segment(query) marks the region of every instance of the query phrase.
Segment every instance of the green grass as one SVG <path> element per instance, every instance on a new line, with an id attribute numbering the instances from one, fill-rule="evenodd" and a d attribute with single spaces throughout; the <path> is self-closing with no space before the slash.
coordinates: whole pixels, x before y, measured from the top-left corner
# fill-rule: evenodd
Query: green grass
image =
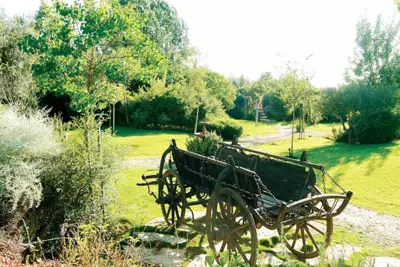
<path id="1" fill-rule="evenodd" d="M 133 225 L 142 225 L 155 218 L 162 216 L 161 209 L 155 202 L 155 198 L 149 195 L 147 191 L 147 187 L 140 187 L 135 184 L 143 182 L 141 178 L 141 174 L 154 174 L 157 172 L 156 168 L 150 168 L 142 167 L 140 168 L 131 168 L 123 170 L 117 175 L 116 190 L 118 193 L 117 198 L 111 209 L 114 218 L 128 220 Z M 157 185 L 151 187 L 153 191 L 157 194 Z"/>
<path id="2" fill-rule="evenodd" d="M 400 141 L 396 141 L 387 144 L 369 145 L 349 145 L 336 143 L 325 138 L 316 137 L 312 137 L 305 140 L 295 140 L 294 148 L 296 157 L 299 157 L 303 149 L 309 151 L 309 160 L 315 163 L 319 163 L 325 166 L 330 174 L 346 189 L 355 192 L 351 203 L 361 207 L 373 209 L 379 212 L 393 215 L 400 216 L 400 199 L 398 196 L 398 186 L 400 183 Z M 290 139 L 278 142 L 255 147 L 273 154 L 287 155 L 288 148 L 290 147 Z"/>
<path id="3" fill-rule="evenodd" d="M 236 123 L 243 127 L 243 132 L 242 136 L 252 136 L 270 134 L 276 133 L 277 131 L 274 125 L 277 125 L 273 123 L 262 122 L 258 122 L 256 126 L 255 121 L 243 120 L 235 120 Z"/>
<path id="4" fill-rule="evenodd" d="M 123 127 L 121 126 L 116 128 L 117 132 L 113 142 L 122 159 L 136 158 L 155 157 L 161 156 L 163 152 L 169 145 L 172 139 L 176 139 L 178 146 L 184 148 L 186 147 L 186 139 L 190 136 L 189 133 L 173 131 L 153 130 L 142 130 L 131 127 Z M 240 120 L 236 120 L 237 123 L 243 127 L 243 136 L 258 135 L 268 134 L 277 132 L 274 125 L 270 123 L 259 122 L 257 126 L 253 121 Z"/>
<path id="5" fill-rule="evenodd" d="M 332 127 L 338 128 L 342 126 L 338 123 L 321 123 L 319 124 L 312 125 L 307 127 L 306 130 L 316 131 L 328 133 L 332 134 Z"/>
<path id="6" fill-rule="evenodd" d="M 176 140 L 179 147 L 185 148 L 186 139 L 189 137 L 189 133 L 177 132 L 173 131 L 151 130 L 140 130 L 130 127 L 117 127 L 117 133 L 114 139 L 114 144 L 120 153 L 120 157 L 125 159 L 130 158 L 157 157 L 161 157 L 162 154 L 169 145 L 171 140 L 174 139 Z"/>

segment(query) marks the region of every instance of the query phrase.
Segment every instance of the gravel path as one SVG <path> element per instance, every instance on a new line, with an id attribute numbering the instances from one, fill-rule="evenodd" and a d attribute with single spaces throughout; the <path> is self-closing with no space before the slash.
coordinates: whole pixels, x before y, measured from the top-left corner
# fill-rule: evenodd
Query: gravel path
<path id="1" fill-rule="evenodd" d="M 343 226 L 353 232 L 359 233 L 367 237 L 372 242 L 376 242 L 382 245 L 396 247 L 400 246 L 400 217 L 382 214 L 379 214 L 375 211 L 357 207 L 352 205 L 348 205 L 342 214 L 334 218 L 334 224 Z"/>
<path id="2" fill-rule="evenodd" d="M 273 134 L 254 136 L 250 136 L 242 138 L 239 139 L 239 144 L 245 147 L 260 145 L 270 142 L 271 142 L 283 140 L 291 138 L 291 126 L 276 126 L 277 132 L 278 133 Z M 306 136 L 325 136 L 329 135 L 328 133 L 316 131 L 310 131 L 306 130 L 305 133 Z M 295 137 L 298 135 L 296 132 Z"/>

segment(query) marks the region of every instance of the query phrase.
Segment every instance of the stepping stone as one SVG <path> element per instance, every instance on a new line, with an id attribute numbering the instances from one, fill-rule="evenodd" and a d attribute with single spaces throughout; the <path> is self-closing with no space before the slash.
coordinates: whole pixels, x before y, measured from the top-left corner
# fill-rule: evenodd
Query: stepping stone
<path id="1" fill-rule="evenodd" d="M 170 235 L 152 232 L 137 232 L 132 234 L 135 237 L 139 240 L 142 245 L 152 247 L 160 245 L 182 248 L 186 246 L 187 242 L 187 239 L 181 237 Z"/>
<path id="2" fill-rule="evenodd" d="M 366 262 L 365 266 L 376 267 L 400 267 L 400 259 L 393 258 L 389 257 L 371 257 L 366 260 Z"/>
<path id="3" fill-rule="evenodd" d="M 182 249 L 162 248 L 156 252 L 152 249 L 141 247 L 130 247 L 127 252 L 132 256 L 136 257 L 139 261 L 150 265 L 151 266 L 156 266 L 171 267 L 182 266 L 185 259 L 185 251 Z"/>

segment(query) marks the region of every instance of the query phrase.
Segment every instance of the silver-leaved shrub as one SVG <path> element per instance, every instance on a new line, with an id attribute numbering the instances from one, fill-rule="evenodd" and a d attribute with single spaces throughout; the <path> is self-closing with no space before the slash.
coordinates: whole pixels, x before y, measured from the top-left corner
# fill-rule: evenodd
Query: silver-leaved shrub
<path id="1" fill-rule="evenodd" d="M 20 112 L 19 106 L 11 105 L 1 105 L 0 108 L 0 227 L 11 223 L 18 218 L 18 215 L 39 204 L 42 196 L 42 187 L 40 179 L 40 174 L 44 169 L 47 159 L 59 153 L 60 149 L 59 144 L 53 138 L 53 128 L 51 123 L 46 117 L 46 112 L 42 110 L 36 110 Z"/>

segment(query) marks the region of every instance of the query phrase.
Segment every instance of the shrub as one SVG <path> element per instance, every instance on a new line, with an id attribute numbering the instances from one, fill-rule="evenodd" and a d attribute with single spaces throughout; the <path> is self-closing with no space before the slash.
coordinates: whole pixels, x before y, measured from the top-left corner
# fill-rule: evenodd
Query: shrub
<path id="1" fill-rule="evenodd" d="M 232 140 L 235 136 L 237 137 L 241 136 L 243 132 L 243 128 L 239 125 L 234 120 L 230 119 L 223 119 L 225 120 L 220 120 L 212 121 L 208 126 L 207 124 L 207 129 L 210 131 L 214 131 L 218 134 L 222 136 L 223 140 L 224 139 Z"/>
<path id="2" fill-rule="evenodd" d="M 135 259 L 132 251 L 123 251 L 120 239 L 115 239 L 111 231 L 110 226 L 99 226 L 92 223 L 91 224 L 81 225 L 79 227 L 79 234 L 71 239 L 65 239 L 62 245 L 62 249 L 59 258 L 61 263 L 67 263 L 68 265 L 85 266 L 141 266 L 140 262 L 136 259 Z M 135 244 L 134 239 L 127 239 L 125 247 L 130 246 Z"/>
<path id="3" fill-rule="evenodd" d="M 115 152 L 113 151 L 111 133 L 99 130 L 103 121 L 92 114 L 75 120 L 72 125 L 76 128 L 70 138 L 65 138 L 65 124 L 55 123 L 63 149 L 61 153 L 53 157 L 40 177 L 43 189 L 41 205 L 29 213 L 27 217 L 31 237 L 43 239 L 58 236 L 60 231 L 60 225 L 66 223 L 99 222 L 104 220 L 106 206 L 108 202 L 107 194 L 111 189 L 110 183 L 114 172 Z"/>
<path id="4" fill-rule="evenodd" d="M 354 136 L 357 142 L 365 144 L 373 144 L 389 142 L 393 140 L 397 137 L 399 131 L 400 121 L 400 116 L 389 111 L 382 111 L 377 113 L 366 116 L 360 116 L 355 120 L 354 125 Z"/>
<path id="5" fill-rule="evenodd" d="M 46 112 L 42 111 L 25 111 L 26 113 L 21 113 L 17 106 L 0 106 L 0 227 L 10 224 L 13 228 L 27 210 L 38 205 L 42 197 L 42 186 L 40 177 L 52 156 L 57 156 L 60 151 L 58 143 L 54 140 L 53 135 L 52 127 L 46 116 Z"/>
<path id="6" fill-rule="evenodd" d="M 186 145 L 188 150 L 205 156 L 213 156 L 218 148 L 218 143 L 222 141 L 222 138 L 213 131 L 213 132 L 208 133 L 204 139 L 194 136 L 191 137 L 187 140 Z"/>
<path id="7" fill-rule="evenodd" d="M 135 127 L 145 129 L 181 130 L 192 131 L 194 125 L 196 112 L 193 110 L 189 111 L 185 103 L 184 103 L 179 99 L 173 96 L 168 91 L 164 94 L 154 96 L 154 97 L 147 96 L 144 91 L 141 95 L 130 101 L 129 106 L 129 111 L 131 122 Z M 204 118 L 205 114 L 205 110 L 202 106 L 200 109 L 200 118 Z"/>

